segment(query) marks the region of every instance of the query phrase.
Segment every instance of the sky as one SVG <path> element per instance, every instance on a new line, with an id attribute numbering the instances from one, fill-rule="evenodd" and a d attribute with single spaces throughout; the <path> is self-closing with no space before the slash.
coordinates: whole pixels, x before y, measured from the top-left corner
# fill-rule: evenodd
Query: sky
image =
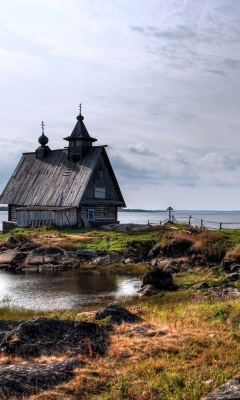
<path id="1" fill-rule="evenodd" d="M 22 152 L 36 151 L 43 121 L 51 150 L 62 148 L 67 144 L 62 139 L 72 133 L 81 102 L 84 122 L 91 136 L 98 139 L 97 145 L 108 144 L 107 151 L 128 208 L 165 209 L 170 206 L 178 210 L 240 210 L 240 2 L 234 0 L 31 0 L 0 0 L 0 134 L 1 138 L 0 155 L 0 192 L 2 191 L 20 159 Z"/>

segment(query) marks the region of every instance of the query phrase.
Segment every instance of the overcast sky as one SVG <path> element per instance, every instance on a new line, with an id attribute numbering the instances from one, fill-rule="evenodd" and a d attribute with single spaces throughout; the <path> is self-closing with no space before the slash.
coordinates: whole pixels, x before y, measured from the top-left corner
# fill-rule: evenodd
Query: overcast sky
<path id="1" fill-rule="evenodd" d="M 236 0 L 33 0 L 0 0 L 0 77 L 1 89 L 0 104 L 1 160 L 0 191 L 2 191 L 21 157 L 21 152 L 34 151 L 38 146 L 37 138 L 41 135 L 41 123 L 43 119 L 50 149 L 63 148 L 67 143 L 61 139 L 72 133 L 81 101 L 85 124 L 91 136 L 98 139 L 97 145 L 108 144 L 107 150 L 128 208 L 165 209 L 171 205 L 174 209 L 211 210 L 240 210 L 240 1 Z"/>

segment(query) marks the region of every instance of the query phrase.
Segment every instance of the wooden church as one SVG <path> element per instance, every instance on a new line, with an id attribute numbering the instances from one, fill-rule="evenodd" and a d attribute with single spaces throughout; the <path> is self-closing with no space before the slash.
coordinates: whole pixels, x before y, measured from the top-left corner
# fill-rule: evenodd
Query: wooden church
<path id="1" fill-rule="evenodd" d="M 58 150 L 52 150 L 47 146 L 48 140 L 44 132 L 44 126 L 42 122 L 42 134 L 38 140 L 40 145 L 35 152 L 23 153 L 22 158 L 0 197 L 0 204 L 8 204 L 9 214 L 8 219 L 20 227 L 46 225 L 87 227 L 113 223 L 117 223 L 117 213 L 118 207 L 126 207 L 122 194 L 104 146 L 92 146 L 98 140 L 90 136 L 84 124 L 80 106 L 80 112 L 77 118 L 77 122 L 70 136 L 64 138 L 68 143 L 68 147 Z"/>

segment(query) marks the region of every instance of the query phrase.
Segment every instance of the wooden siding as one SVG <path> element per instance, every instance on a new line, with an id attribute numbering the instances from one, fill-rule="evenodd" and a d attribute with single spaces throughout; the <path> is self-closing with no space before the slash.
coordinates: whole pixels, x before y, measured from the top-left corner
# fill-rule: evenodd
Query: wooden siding
<path id="1" fill-rule="evenodd" d="M 116 186 L 111 173 L 109 167 L 106 163 L 105 157 L 101 154 L 95 166 L 95 168 L 92 174 L 86 189 L 83 195 L 82 202 L 94 200 L 95 199 L 101 202 L 100 198 L 96 195 L 102 187 L 102 190 L 105 189 L 105 195 L 104 200 L 113 200 L 122 204 L 122 199 L 116 189 Z"/>
<path id="2" fill-rule="evenodd" d="M 99 204 L 93 204 L 89 203 L 88 205 L 81 206 L 81 217 L 88 219 L 88 210 L 90 209 L 94 209 L 95 211 L 95 221 L 98 222 L 104 222 L 108 223 L 109 222 L 117 222 L 117 206 L 111 205 L 108 206 Z"/>
<path id="3" fill-rule="evenodd" d="M 56 210 L 43 209 L 41 210 L 29 210 L 21 209 L 17 210 L 17 223 L 19 227 L 30 226 L 50 225 L 65 226 L 76 226 L 78 222 L 77 219 L 77 209 L 71 208 L 70 209 Z"/>

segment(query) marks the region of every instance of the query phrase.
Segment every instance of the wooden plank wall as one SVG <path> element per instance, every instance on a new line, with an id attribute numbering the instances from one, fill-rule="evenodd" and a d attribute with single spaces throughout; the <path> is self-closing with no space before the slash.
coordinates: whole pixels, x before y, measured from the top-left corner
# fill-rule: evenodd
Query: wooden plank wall
<path id="1" fill-rule="evenodd" d="M 77 209 L 61 210 L 30 210 L 32 211 L 23 210 L 17 211 L 17 223 L 19 227 L 30 226 L 48 225 L 67 226 L 77 226 Z"/>
<path id="2" fill-rule="evenodd" d="M 101 155 L 98 160 L 95 168 L 90 179 L 86 189 L 82 198 L 88 200 L 96 198 L 95 197 L 95 187 L 101 188 L 105 188 L 105 200 L 120 200 L 113 181 L 111 177 L 108 169 L 104 160 L 103 156 Z"/>

